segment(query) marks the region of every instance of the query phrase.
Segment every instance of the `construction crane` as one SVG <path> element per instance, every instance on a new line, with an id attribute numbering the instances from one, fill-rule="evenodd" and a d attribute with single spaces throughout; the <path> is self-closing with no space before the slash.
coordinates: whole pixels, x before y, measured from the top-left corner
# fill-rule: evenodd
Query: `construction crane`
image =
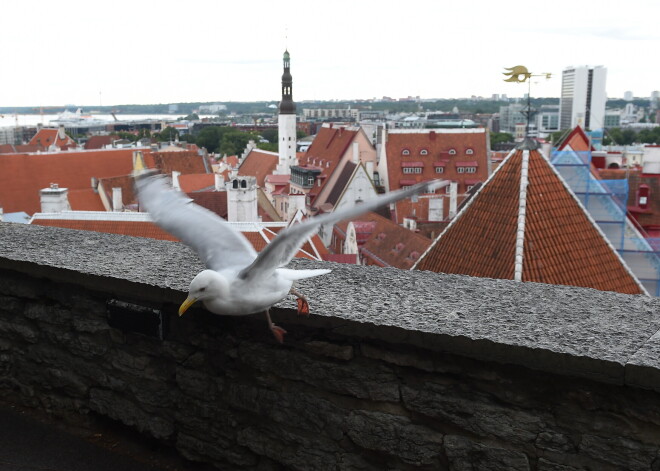
<path id="1" fill-rule="evenodd" d="M 39 111 L 40 113 L 41 119 L 41 123 L 43 126 L 43 122 L 44 110 L 53 109 L 61 109 L 61 107 L 49 107 L 40 106 L 40 107 L 31 109 L 34 111 Z"/>

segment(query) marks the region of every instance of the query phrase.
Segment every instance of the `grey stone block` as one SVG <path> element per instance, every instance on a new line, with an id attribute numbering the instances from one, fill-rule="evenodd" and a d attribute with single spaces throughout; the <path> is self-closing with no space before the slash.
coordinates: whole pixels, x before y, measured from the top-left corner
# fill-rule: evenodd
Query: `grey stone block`
<path id="1" fill-rule="evenodd" d="M 446 435 L 444 440 L 446 453 L 449 460 L 449 467 L 450 471 L 530 471 L 529 462 L 527 456 L 521 452 L 480 444 L 461 436 L 450 435 Z"/>
<path id="2" fill-rule="evenodd" d="M 391 369 L 381 364 L 374 362 L 366 362 L 356 359 L 347 363 L 340 363 L 318 360 L 295 351 L 273 346 L 243 343 L 239 349 L 239 355 L 241 360 L 257 370 L 274 374 L 281 377 L 305 382 L 314 386 L 338 393 L 351 395 L 359 398 L 383 401 L 399 401 L 399 387 L 397 378 Z"/>
<path id="3" fill-rule="evenodd" d="M 657 458 L 659 448 L 658 444 L 647 444 L 621 436 L 607 437 L 595 436 L 597 435 L 584 434 L 578 450 L 599 462 L 605 463 L 623 469 L 634 471 L 649 470 Z"/>
<path id="4" fill-rule="evenodd" d="M 443 435 L 426 427 L 414 424 L 407 418 L 379 412 L 365 411 L 352 411 L 347 420 L 347 434 L 355 444 L 366 449 L 381 452 L 400 459 L 409 464 L 418 466 L 436 463 L 443 453 Z"/>

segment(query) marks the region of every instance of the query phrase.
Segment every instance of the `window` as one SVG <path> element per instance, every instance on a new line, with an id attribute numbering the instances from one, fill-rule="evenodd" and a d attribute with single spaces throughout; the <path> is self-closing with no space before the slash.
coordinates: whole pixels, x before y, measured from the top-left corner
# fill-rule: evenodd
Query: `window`
<path id="1" fill-rule="evenodd" d="M 456 155 L 456 153 L 457 153 L 455 149 L 451 148 L 453 149 L 451 149 L 448 151 L 449 155 Z"/>
<path id="2" fill-rule="evenodd" d="M 410 155 L 410 150 L 408 149 L 403 149 L 402 151 L 402 155 L 406 156 Z"/>
<path id="3" fill-rule="evenodd" d="M 423 169 L 419 167 L 403 167 L 403 173 L 406 174 L 421 174 Z"/>
<path id="4" fill-rule="evenodd" d="M 457 167 L 457 172 L 462 174 L 463 173 L 465 172 L 465 167 Z"/>
<path id="5" fill-rule="evenodd" d="M 476 167 L 467 167 L 465 168 L 466 172 L 467 173 L 476 173 Z"/>
<path id="6" fill-rule="evenodd" d="M 428 154 L 428 150 L 426 149 L 421 149 L 420 151 L 420 155 L 425 156 L 429 155 Z"/>
<path id="7" fill-rule="evenodd" d="M 473 155 L 474 153 L 473 149 L 469 148 L 467 150 L 466 148 L 465 154 L 468 155 Z"/>

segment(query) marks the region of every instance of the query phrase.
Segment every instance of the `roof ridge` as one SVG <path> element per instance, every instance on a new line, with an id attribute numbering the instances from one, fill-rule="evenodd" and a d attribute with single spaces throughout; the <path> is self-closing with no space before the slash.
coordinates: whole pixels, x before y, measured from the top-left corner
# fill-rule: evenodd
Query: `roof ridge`
<path id="1" fill-rule="evenodd" d="M 525 231 L 527 195 L 527 188 L 529 181 L 528 175 L 529 165 L 529 150 L 523 150 L 521 165 L 518 217 L 516 236 L 514 267 L 514 281 L 522 281 Z"/>

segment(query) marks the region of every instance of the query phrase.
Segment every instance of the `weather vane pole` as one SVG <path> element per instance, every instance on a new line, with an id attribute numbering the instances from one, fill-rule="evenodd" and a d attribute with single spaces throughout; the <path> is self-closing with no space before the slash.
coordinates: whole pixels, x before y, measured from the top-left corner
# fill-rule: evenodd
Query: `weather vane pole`
<path id="1" fill-rule="evenodd" d="M 526 118 L 525 139 L 529 137 L 529 132 L 530 122 L 533 111 L 531 107 L 531 77 L 539 77 L 543 76 L 547 79 L 551 79 L 551 73 L 534 74 L 528 71 L 527 67 L 520 65 L 504 69 L 509 71 L 502 74 L 510 77 L 503 81 L 521 83 L 528 81 L 527 108 L 523 113 Z"/>

